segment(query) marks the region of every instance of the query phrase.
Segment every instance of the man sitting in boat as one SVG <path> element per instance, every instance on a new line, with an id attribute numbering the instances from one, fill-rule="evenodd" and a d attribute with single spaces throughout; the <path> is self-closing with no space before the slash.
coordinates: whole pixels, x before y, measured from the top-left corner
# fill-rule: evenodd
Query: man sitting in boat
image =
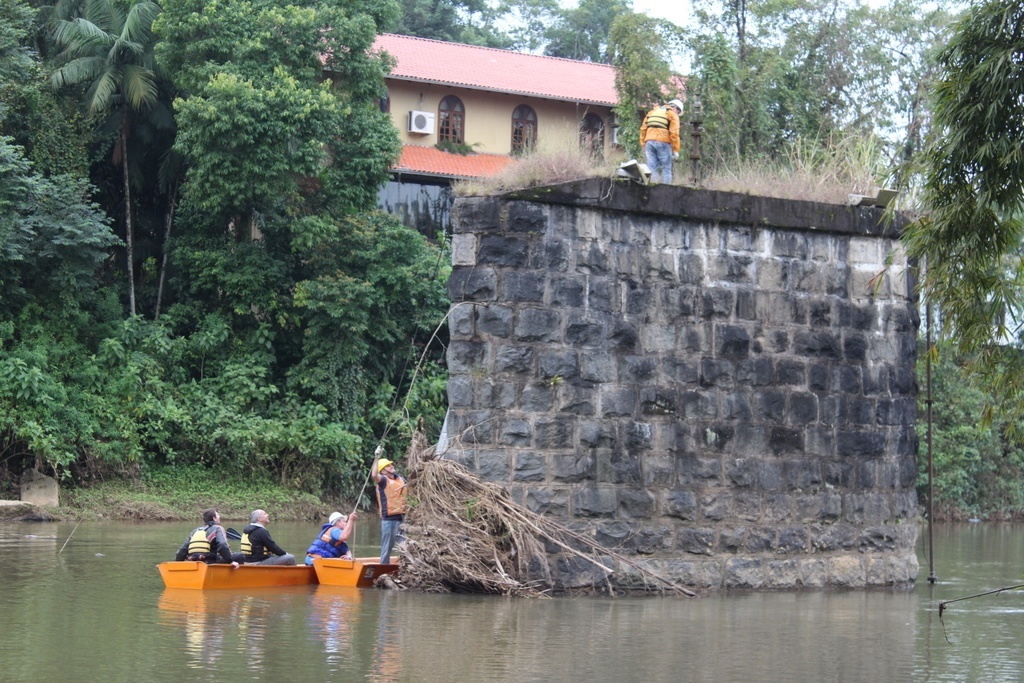
<path id="1" fill-rule="evenodd" d="M 263 509 L 257 509 L 252 512 L 250 519 L 250 524 L 243 529 L 241 541 L 241 548 L 246 564 L 281 565 L 296 565 L 295 559 L 293 555 L 285 551 L 273 541 L 266 526 L 269 522 L 269 516 Z"/>
<path id="2" fill-rule="evenodd" d="M 333 512 L 330 516 L 327 524 L 323 525 L 319 535 L 312 543 L 308 549 L 305 564 L 312 565 L 314 559 L 319 557 L 353 559 L 347 541 L 351 537 L 352 527 L 356 517 L 355 511 L 347 517 L 339 512 Z"/>
<path id="3" fill-rule="evenodd" d="M 211 508 L 203 511 L 203 524 L 192 531 L 178 550 L 175 557 L 175 561 L 202 561 L 210 564 L 217 563 L 230 564 L 234 567 L 238 567 L 241 557 L 241 553 L 233 554 L 228 543 L 225 530 L 220 524 L 220 517 L 216 509 Z"/>

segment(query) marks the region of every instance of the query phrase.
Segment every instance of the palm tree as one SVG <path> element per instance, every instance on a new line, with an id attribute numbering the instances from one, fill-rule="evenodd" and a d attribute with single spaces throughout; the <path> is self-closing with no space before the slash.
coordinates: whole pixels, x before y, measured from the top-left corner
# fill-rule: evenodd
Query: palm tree
<path id="1" fill-rule="evenodd" d="M 129 284 L 129 311 L 134 316 L 136 312 L 133 259 L 132 205 L 129 179 L 128 140 L 134 116 L 152 108 L 158 100 L 158 69 L 153 54 L 154 37 L 151 30 L 153 22 L 160 12 L 160 6 L 150 0 L 131 0 L 126 4 L 111 0 L 87 0 L 76 8 L 77 17 L 57 19 L 53 39 L 60 53 L 54 58 L 58 68 L 51 76 L 51 84 L 56 88 L 88 83 L 84 101 L 90 114 L 104 119 L 113 117 L 118 125 L 118 141 L 114 148 L 113 161 L 121 166 L 124 186 L 128 280 Z"/>

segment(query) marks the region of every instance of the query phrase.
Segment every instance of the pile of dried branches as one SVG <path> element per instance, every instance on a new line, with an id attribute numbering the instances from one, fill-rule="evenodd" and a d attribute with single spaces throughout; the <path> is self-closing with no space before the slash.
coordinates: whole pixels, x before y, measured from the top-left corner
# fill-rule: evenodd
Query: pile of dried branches
<path id="1" fill-rule="evenodd" d="M 689 596 L 696 594 L 648 570 L 631 560 L 515 503 L 502 487 L 481 480 L 456 462 L 431 458 L 420 451 L 411 459 L 417 466 L 409 472 L 409 496 L 413 504 L 405 519 L 407 540 L 402 551 L 402 584 L 423 591 L 490 593 L 535 597 L 545 595 L 554 588 L 547 559 L 545 544 L 556 546 L 566 553 L 586 560 L 602 570 L 608 592 L 614 592 L 607 578 L 614 571 L 601 562 L 611 560 L 632 567 L 647 581 L 663 590 Z"/>

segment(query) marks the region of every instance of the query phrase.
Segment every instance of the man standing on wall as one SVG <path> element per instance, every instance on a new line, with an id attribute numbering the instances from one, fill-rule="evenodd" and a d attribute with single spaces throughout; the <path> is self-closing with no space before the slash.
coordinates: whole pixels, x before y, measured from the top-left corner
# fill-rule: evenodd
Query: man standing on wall
<path id="1" fill-rule="evenodd" d="M 407 507 L 406 500 L 406 480 L 397 473 L 391 461 L 380 457 L 384 451 L 379 445 L 374 453 L 375 457 L 370 470 L 376 484 L 376 491 L 381 517 L 381 564 L 390 564 L 390 554 L 396 543 L 404 539 L 401 527 Z"/>
<path id="2" fill-rule="evenodd" d="M 679 117 L 683 109 L 683 103 L 676 98 L 667 103 L 654 108 L 645 117 L 641 128 L 640 141 L 644 151 L 647 165 L 651 171 L 651 181 L 671 184 L 673 176 L 673 161 L 678 158 L 680 146 L 679 129 Z"/>

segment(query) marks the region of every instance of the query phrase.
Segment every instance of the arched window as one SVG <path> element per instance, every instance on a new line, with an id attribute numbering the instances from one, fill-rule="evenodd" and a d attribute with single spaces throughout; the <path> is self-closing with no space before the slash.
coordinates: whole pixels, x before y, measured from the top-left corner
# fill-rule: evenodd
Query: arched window
<path id="1" fill-rule="evenodd" d="M 537 119 L 535 111 L 527 105 L 519 105 L 512 114 L 512 131 L 511 150 L 513 154 L 519 154 L 535 148 L 537 137 Z"/>
<path id="2" fill-rule="evenodd" d="M 580 129 L 580 143 L 582 148 L 588 151 L 596 157 L 603 157 L 604 153 L 604 125 L 601 117 L 593 113 L 588 113 L 583 118 Z"/>
<path id="3" fill-rule="evenodd" d="M 464 144 L 465 140 L 464 136 L 465 112 L 463 104 L 459 98 L 449 95 L 442 100 L 439 106 L 439 141 Z"/>

